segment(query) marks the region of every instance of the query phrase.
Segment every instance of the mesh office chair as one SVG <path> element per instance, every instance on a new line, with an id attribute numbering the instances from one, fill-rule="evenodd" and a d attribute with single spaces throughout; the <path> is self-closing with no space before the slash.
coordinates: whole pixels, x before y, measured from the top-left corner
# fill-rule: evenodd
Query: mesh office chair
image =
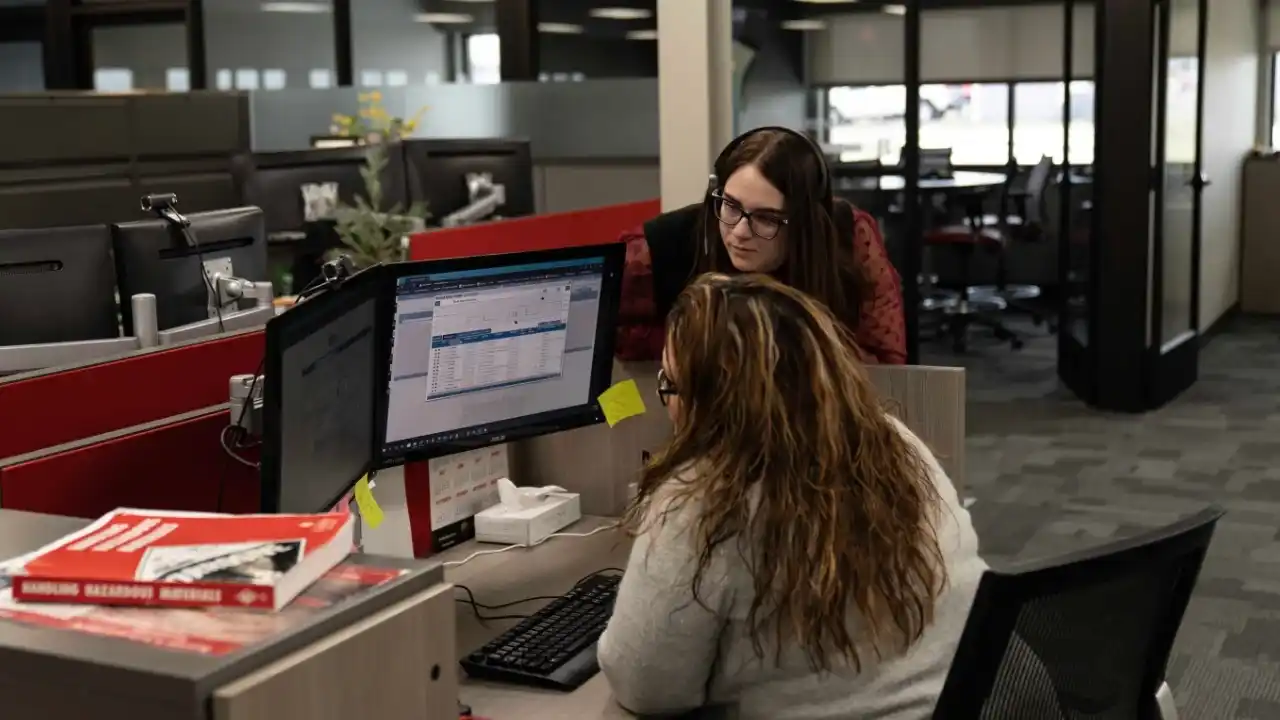
<path id="1" fill-rule="evenodd" d="M 933 717 L 944 720 L 1177 720 L 1171 697 L 1163 681 L 1167 661 L 1214 530 L 1223 509 L 1211 507 L 1163 528 L 1098 548 L 1005 571 L 988 571 L 982 578 L 962 638 Z"/>

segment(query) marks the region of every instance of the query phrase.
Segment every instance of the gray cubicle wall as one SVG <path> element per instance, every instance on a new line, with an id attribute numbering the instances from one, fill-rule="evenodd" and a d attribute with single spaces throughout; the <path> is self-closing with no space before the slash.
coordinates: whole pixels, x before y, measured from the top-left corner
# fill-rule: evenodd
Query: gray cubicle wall
<path id="1" fill-rule="evenodd" d="M 382 89 L 383 105 L 392 116 L 409 117 L 425 107 L 416 136 L 427 138 L 529 138 L 534 164 L 534 181 L 538 212 L 557 212 L 656 198 L 660 195 L 658 168 L 658 88 L 656 79 L 618 79 L 564 83 L 507 83 L 492 85 L 447 84 Z M 335 113 L 352 114 L 358 110 L 360 90 L 352 87 L 320 90 L 257 91 L 250 94 L 253 145 L 254 151 L 306 150 L 312 136 L 327 134 Z"/>
<path id="2" fill-rule="evenodd" d="M 139 196 L 151 192 L 173 192 L 179 196 L 181 211 L 190 212 L 235 206 L 236 198 L 230 172 L 230 157 L 250 147 L 248 99 L 244 93 L 195 92 L 178 94 L 130 94 L 54 93 L 0 96 L 0 227 L 15 228 L 106 223 L 139 218 Z"/>

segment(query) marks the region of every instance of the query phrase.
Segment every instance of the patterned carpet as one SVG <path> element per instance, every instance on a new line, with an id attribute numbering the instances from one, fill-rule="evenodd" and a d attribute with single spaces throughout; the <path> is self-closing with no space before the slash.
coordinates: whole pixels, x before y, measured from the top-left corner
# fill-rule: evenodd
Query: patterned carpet
<path id="1" fill-rule="evenodd" d="M 1192 602 L 1180 632 L 1168 675 L 1183 720 L 1274 720 L 1280 717 L 1280 368 L 1280 320 L 1240 319 L 1214 338 L 1201 354 L 1200 381 L 1171 405 L 1142 417 L 1092 412 L 1057 384 L 1054 339 L 1027 327 L 1028 345 L 1015 353 L 993 340 L 975 340 L 968 355 L 959 359 L 941 344 L 925 344 L 923 363 L 968 367 L 968 478 L 965 493 L 977 499 L 972 509 L 985 556 L 992 562 L 1051 556 L 1158 526 L 1215 502 L 1229 509 L 1218 528 Z"/>

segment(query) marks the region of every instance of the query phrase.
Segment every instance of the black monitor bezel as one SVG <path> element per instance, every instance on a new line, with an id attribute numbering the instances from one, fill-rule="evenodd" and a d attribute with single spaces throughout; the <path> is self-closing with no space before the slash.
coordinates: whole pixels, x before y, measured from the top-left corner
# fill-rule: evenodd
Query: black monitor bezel
<path id="1" fill-rule="evenodd" d="M 362 470 L 324 506 L 311 512 L 327 512 L 352 490 L 361 477 L 373 470 L 380 447 L 378 429 L 380 425 L 377 382 L 383 378 L 380 331 L 379 327 L 382 285 L 386 280 L 386 267 L 379 265 L 358 272 L 337 288 L 312 297 L 270 320 L 265 327 L 265 350 L 263 365 L 266 383 L 263 387 L 261 449 L 259 457 L 260 491 L 259 506 L 261 513 L 280 514 L 282 484 L 280 459 L 282 411 L 281 386 L 271 379 L 282 377 L 283 354 L 291 345 L 285 345 L 285 337 L 293 326 L 313 321 L 314 316 L 332 314 L 345 305 L 350 310 L 369 300 L 374 300 L 374 354 L 372 388 L 375 395 L 373 407 L 374 447 Z"/>
<path id="2" fill-rule="evenodd" d="M 616 242 L 562 248 L 399 263 L 389 266 L 385 286 L 389 289 L 379 306 L 379 366 L 386 372 L 378 381 L 378 407 L 376 411 L 377 467 L 382 469 L 574 429 L 605 422 L 597 397 L 612 385 L 614 355 L 626 245 Z M 597 324 L 591 383 L 591 402 L 573 407 L 541 414 L 517 428 L 494 434 L 438 443 L 419 449 L 389 452 L 386 437 L 389 406 L 392 339 L 395 326 L 396 290 L 400 278 L 433 273 L 475 270 L 505 266 L 588 258 L 603 257 L 605 262 Z"/>

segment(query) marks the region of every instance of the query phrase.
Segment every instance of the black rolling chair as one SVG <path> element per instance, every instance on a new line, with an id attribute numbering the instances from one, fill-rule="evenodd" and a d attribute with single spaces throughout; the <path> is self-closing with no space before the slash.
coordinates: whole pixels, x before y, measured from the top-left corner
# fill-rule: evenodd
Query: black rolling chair
<path id="1" fill-rule="evenodd" d="M 932 718 L 940 720 L 1177 720 L 1172 696 L 1164 682 L 1167 661 L 1222 508 L 1212 507 L 1160 529 L 1094 549 L 1005 571 L 988 571 L 981 580 L 959 647 Z"/>
<path id="2" fill-rule="evenodd" d="M 1005 301 L 1008 310 L 1028 314 L 1037 326 L 1049 319 L 1050 332 L 1057 331 L 1050 310 L 1037 304 L 1042 292 L 1040 286 L 1029 284 L 1016 284 L 1008 282 L 1007 262 L 1009 253 L 1018 251 L 1016 246 L 1026 243 L 1044 243 L 1047 226 L 1057 220 L 1046 215 L 1046 194 L 1054 169 L 1052 159 L 1044 155 L 1027 175 L 1024 193 L 1021 198 L 1019 214 L 1011 216 L 1007 213 L 995 218 L 983 218 L 983 226 L 998 228 L 1007 240 L 1001 249 L 997 261 L 997 284 L 977 286 L 971 290 L 975 295 L 1000 298 Z M 1006 200 L 1009 194 L 1006 187 Z"/>

